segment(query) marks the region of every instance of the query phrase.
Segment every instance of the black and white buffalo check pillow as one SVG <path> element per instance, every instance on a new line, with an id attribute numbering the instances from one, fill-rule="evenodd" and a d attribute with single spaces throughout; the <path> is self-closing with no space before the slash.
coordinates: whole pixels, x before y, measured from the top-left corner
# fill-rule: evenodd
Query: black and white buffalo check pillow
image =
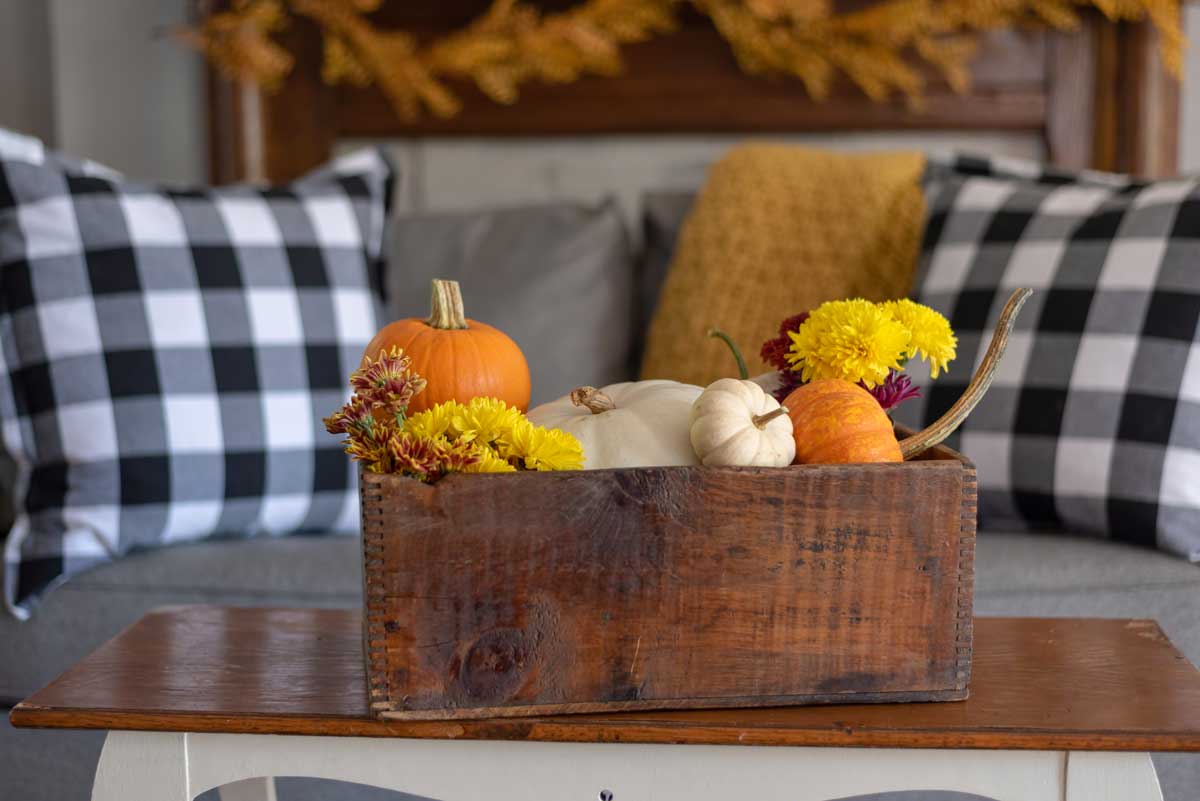
<path id="1" fill-rule="evenodd" d="M 356 530 L 355 476 L 336 442 L 325 434 L 320 419 L 345 401 L 348 376 L 375 330 L 381 244 L 392 172 L 376 150 L 348 156 L 286 187 L 167 190 L 130 183 L 96 166 L 47 156 L 28 140 L 6 133 L 0 140 L 0 414 L 4 448 L 19 467 L 13 500 L 18 519 L 5 540 L 5 601 L 20 616 L 38 594 L 72 574 L 140 547 L 210 537 Z"/>
<path id="2" fill-rule="evenodd" d="M 1158 547 L 1200 561 L 1200 182 L 1190 179 L 1142 183 L 1111 175 L 1051 173 L 1030 165 L 961 159 L 931 166 L 931 203 L 916 299 L 946 313 L 959 336 L 959 356 L 950 374 L 924 386 L 925 400 L 912 402 L 899 418 L 919 425 L 936 419 L 959 397 L 989 342 L 992 327 L 1011 290 L 1027 285 L 1035 290 L 1020 318 L 991 390 L 951 443 L 978 465 L 981 522 L 986 526 L 1018 526 L 1089 533 Z"/>

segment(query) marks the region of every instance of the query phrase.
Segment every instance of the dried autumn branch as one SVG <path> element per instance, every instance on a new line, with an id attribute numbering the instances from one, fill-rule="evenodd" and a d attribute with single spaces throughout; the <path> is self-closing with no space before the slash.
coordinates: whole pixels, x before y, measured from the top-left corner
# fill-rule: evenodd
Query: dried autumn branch
<path id="1" fill-rule="evenodd" d="M 1079 10 L 1094 7 L 1114 21 L 1149 19 L 1161 33 L 1163 60 L 1176 75 L 1181 74 L 1184 43 L 1178 0 L 883 0 L 856 12 L 837 12 L 830 0 L 587 0 L 565 12 L 546 14 L 522 0 L 494 0 L 486 13 L 460 30 L 424 44 L 404 31 L 378 29 L 368 18 L 383 0 L 235 0 L 230 10 L 208 16 L 198 27 L 181 31 L 178 38 L 206 55 L 223 73 L 275 88 L 292 68 L 294 59 L 272 38 L 295 16 L 316 23 L 324 38 L 323 81 L 379 86 L 399 115 L 411 121 L 427 110 L 442 118 L 456 115 L 462 104 L 446 81 L 469 80 L 496 103 L 516 102 L 522 85 L 532 82 L 570 83 L 585 75 L 614 75 L 622 71 L 621 46 L 674 31 L 685 3 L 709 17 L 746 73 L 797 77 L 815 99 L 827 98 L 837 75 L 844 75 L 874 101 L 882 102 L 898 94 L 917 104 L 926 88 L 925 66 L 932 67 L 956 91 L 966 91 L 970 83 L 969 65 L 978 33 L 1027 26 L 1069 29 L 1079 24 Z"/>
<path id="2" fill-rule="evenodd" d="M 278 0 L 239 0 L 230 10 L 209 15 L 199 28 L 180 28 L 175 35 L 178 40 L 202 53 L 222 74 L 231 79 L 253 80 L 269 90 L 277 87 L 294 66 L 294 58 L 270 37 L 285 26 L 288 15 Z"/>

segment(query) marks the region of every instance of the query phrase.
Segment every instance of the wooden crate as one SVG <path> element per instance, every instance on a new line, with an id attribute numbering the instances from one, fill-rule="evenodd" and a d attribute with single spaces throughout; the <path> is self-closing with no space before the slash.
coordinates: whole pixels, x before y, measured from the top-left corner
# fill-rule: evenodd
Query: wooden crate
<path id="1" fill-rule="evenodd" d="M 974 466 L 940 447 L 923 460 L 901 464 L 751 468 L 684 467 L 493 475 L 453 475 L 432 487 L 401 476 L 361 475 L 365 580 L 365 641 L 370 707 L 382 718 L 445 719 L 625 710 L 964 699 L 971 666 L 976 487 Z"/>

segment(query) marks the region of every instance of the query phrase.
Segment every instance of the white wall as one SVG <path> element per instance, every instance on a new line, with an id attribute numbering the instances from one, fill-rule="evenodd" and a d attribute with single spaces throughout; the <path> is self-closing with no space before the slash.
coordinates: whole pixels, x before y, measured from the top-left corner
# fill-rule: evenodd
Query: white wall
<path id="1" fill-rule="evenodd" d="M 0 0 L 0 126 L 16 128 L 44 139 L 53 137 L 53 86 L 47 6 L 39 0 Z"/>
<path id="2" fill-rule="evenodd" d="M 109 164 L 136 178 L 177 183 L 200 181 L 206 177 L 206 129 L 202 70 L 198 59 L 162 33 L 186 20 L 191 0 L 0 0 L 0 125 L 36 135 L 60 149 Z"/>
<path id="3" fill-rule="evenodd" d="M 206 132 L 203 81 L 198 58 L 162 35 L 161 30 L 185 20 L 193 0 L 0 0 L 0 124 L 38 135 L 61 149 L 105 162 L 135 177 L 170 182 L 202 181 L 206 173 Z M 1200 171 L 1200 5 L 1186 10 L 1189 36 L 1194 44 L 1188 55 L 1181 138 L 1181 167 L 1188 171 Z M 476 143 L 424 143 L 410 146 L 401 154 L 414 174 L 431 179 L 405 200 L 413 207 L 444 206 L 444 188 L 431 185 L 446 157 L 480 153 Z M 556 147 L 565 153 L 587 142 L 558 140 Z M 1010 150 L 1027 151 L 1027 144 L 1015 143 Z"/>
<path id="4" fill-rule="evenodd" d="M 1187 56 L 1183 90 L 1181 124 L 1180 151 L 1180 167 L 1183 172 L 1200 172 L 1200 5 L 1189 5 L 1185 10 L 1186 33 L 1191 45 Z"/>
<path id="5" fill-rule="evenodd" d="M 53 38 L 56 146 L 65 151 L 82 155 L 110 165 L 134 177 L 167 182 L 202 181 L 206 174 L 206 130 L 202 72 L 198 58 L 162 33 L 186 21 L 188 9 L 195 5 L 187 0 L 50 0 L 50 31 Z M 24 0 L 29 5 L 38 5 L 44 0 Z"/>
<path id="6" fill-rule="evenodd" d="M 615 197 L 635 238 L 639 238 L 642 196 L 649 191 L 695 190 L 702 185 L 708 166 L 736 144 L 747 139 L 764 139 L 853 151 L 893 149 L 936 151 L 970 150 L 1033 160 L 1041 159 L 1044 149 L 1039 136 L 1012 132 L 973 132 L 966 134 L 908 131 L 904 132 L 773 135 L 750 137 L 744 135 L 588 136 L 549 139 L 507 138 L 501 140 L 480 138 L 418 140 L 413 142 L 393 141 L 390 150 L 400 171 L 395 208 L 402 213 L 568 202 L 598 203 L 610 196 Z M 363 142 L 348 140 L 338 143 L 343 152 L 362 146 Z"/>

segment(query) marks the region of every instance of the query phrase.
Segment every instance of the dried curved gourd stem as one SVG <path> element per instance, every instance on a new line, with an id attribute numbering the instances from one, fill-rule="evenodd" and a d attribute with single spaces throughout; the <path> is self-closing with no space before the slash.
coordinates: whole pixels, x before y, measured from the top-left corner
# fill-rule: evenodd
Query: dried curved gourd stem
<path id="1" fill-rule="evenodd" d="M 963 394 L 945 414 L 925 429 L 900 441 L 900 448 L 904 459 L 909 459 L 939 444 L 957 429 L 984 396 L 992 382 L 995 371 L 1005 350 L 1018 313 L 1032 292 L 1030 288 L 1022 288 L 1015 291 L 1006 304 L 996 325 L 991 342 L 983 360 Z"/>

